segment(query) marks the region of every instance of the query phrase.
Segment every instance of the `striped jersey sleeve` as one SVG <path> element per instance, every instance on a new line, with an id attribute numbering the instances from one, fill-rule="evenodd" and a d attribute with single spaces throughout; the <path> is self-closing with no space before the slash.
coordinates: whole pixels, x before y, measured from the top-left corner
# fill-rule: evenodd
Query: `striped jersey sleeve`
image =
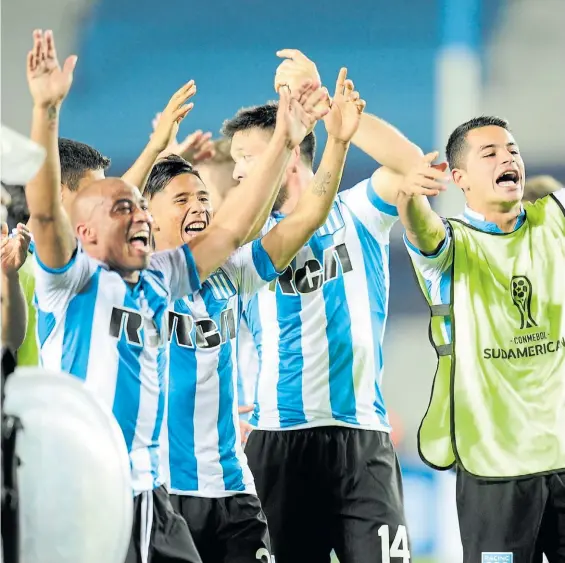
<path id="1" fill-rule="evenodd" d="M 277 272 L 269 255 L 264 248 L 260 239 L 256 239 L 237 250 L 230 258 L 223 267 L 226 271 L 236 282 L 239 294 L 245 305 L 254 294 L 265 285 L 279 276 L 281 272 Z"/>
<path id="2" fill-rule="evenodd" d="M 388 244 L 392 227 L 398 221 L 398 212 L 396 207 L 384 201 L 376 192 L 374 188 L 373 179 L 369 178 L 359 183 L 353 187 L 340 193 L 338 197 L 341 202 L 352 212 L 368 231 L 375 240 L 382 244 Z"/>
<path id="3" fill-rule="evenodd" d="M 71 299 L 83 289 L 97 269 L 98 265 L 97 261 L 89 257 L 79 245 L 67 265 L 57 269 L 50 268 L 43 263 L 37 253 L 33 254 L 36 297 L 41 304 L 41 308 L 48 312 L 63 311 Z"/>
<path id="4" fill-rule="evenodd" d="M 186 244 L 174 249 L 157 252 L 152 255 L 150 263 L 150 268 L 155 271 L 161 273 L 164 277 L 165 285 L 170 292 L 173 301 L 192 294 L 201 289 L 201 282 L 193 255 L 188 246 Z"/>

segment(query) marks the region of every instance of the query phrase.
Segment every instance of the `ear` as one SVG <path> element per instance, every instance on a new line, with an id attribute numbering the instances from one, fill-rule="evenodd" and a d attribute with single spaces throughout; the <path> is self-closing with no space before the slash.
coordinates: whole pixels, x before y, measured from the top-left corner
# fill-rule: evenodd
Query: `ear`
<path id="1" fill-rule="evenodd" d="M 83 244 L 91 245 L 95 245 L 97 242 L 97 235 L 95 229 L 85 224 L 81 223 L 76 226 L 76 232 L 79 239 Z"/>
<path id="2" fill-rule="evenodd" d="M 469 190 L 469 186 L 466 172 L 461 169 L 456 168 L 451 171 L 451 176 L 454 183 L 464 192 Z"/>
<path id="3" fill-rule="evenodd" d="M 289 163 L 287 167 L 287 172 L 294 173 L 298 173 L 298 167 L 300 163 L 301 159 L 301 152 L 299 144 L 293 150 Z"/>

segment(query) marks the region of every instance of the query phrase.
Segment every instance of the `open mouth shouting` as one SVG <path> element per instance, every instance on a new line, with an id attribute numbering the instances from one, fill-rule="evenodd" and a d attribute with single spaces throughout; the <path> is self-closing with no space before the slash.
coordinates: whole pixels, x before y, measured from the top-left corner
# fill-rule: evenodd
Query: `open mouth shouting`
<path id="1" fill-rule="evenodd" d="M 509 169 L 504 171 L 497 177 L 496 182 L 498 186 L 509 189 L 516 189 L 520 184 L 520 177 L 519 172 L 513 169 Z"/>
<path id="2" fill-rule="evenodd" d="M 186 224 L 184 227 L 184 235 L 191 238 L 195 236 L 204 230 L 207 226 L 207 222 L 200 220 L 196 220 Z"/>
<path id="3" fill-rule="evenodd" d="M 138 252 L 143 254 L 147 254 L 151 252 L 150 237 L 150 232 L 145 229 L 140 229 L 132 234 L 129 238 L 128 242 L 132 248 Z"/>

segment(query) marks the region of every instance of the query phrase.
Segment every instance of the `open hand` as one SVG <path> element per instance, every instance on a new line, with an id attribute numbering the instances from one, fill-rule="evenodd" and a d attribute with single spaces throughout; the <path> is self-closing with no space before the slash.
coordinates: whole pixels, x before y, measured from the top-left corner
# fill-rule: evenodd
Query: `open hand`
<path id="1" fill-rule="evenodd" d="M 160 113 L 156 123 L 154 119 L 154 130 L 150 142 L 155 150 L 161 153 L 170 146 L 175 144 L 180 123 L 193 108 L 195 104 L 186 102 L 196 94 L 196 86 L 194 80 L 190 80 L 173 95 L 164 110 Z"/>
<path id="2" fill-rule="evenodd" d="M 285 136 L 288 146 L 292 148 L 298 146 L 313 129 L 318 120 L 323 118 L 329 111 L 328 107 L 317 107 L 322 100 L 326 99 L 328 95 L 326 90 L 320 87 L 319 83 L 304 82 L 296 93 L 292 94 L 287 86 L 282 86 L 279 90 L 280 98 L 275 131 Z"/>
<path id="3" fill-rule="evenodd" d="M 44 34 L 41 30 L 34 30 L 33 35 L 33 48 L 27 55 L 27 78 L 29 87 L 35 106 L 44 108 L 51 107 L 58 107 L 67 95 L 71 86 L 77 59 L 75 55 L 67 57 L 62 69 L 58 60 L 52 31 L 47 30 Z"/>
<path id="4" fill-rule="evenodd" d="M 406 176 L 400 189 L 403 194 L 410 196 L 419 195 L 432 196 L 436 196 L 442 191 L 447 190 L 446 184 L 448 177 L 445 172 L 447 168 L 447 163 L 432 164 L 434 160 L 438 157 L 439 153 L 436 151 L 423 156 L 417 166 Z"/>
<path id="5" fill-rule="evenodd" d="M 169 143 L 160 156 L 163 157 L 172 154 L 180 156 L 189 162 L 194 165 L 210 159 L 215 156 L 215 148 L 212 139 L 212 133 L 197 130 L 186 137 L 182 142 L 178 142 L 176 135 Z M 153 130 L 155 132 L 162 114 L 158 112 L 152 122 Z"/>
<path id="6" fill-rule="evenodd" d="M 1 238 L 0 247 L 2 272 L 5 274 L 11 274 L 17 272 L 22 266 L 26 260 L 29 246 L 31 239 L 31 235 L 27 227 L 21 223 L 17 224 L 16 233 L 11 237 L 8 236 L 8 226 L 4 222 L 1 227 Z"/>
<path id="7" fill-rule="evenodd" d="M 360 120 L 361 115 L 365 108 L 366 102 L 360 98 L 359 93 L 354 90 L 354 85 L 352 81 L 347 79 L 347 68 L 342 68 L 339 73 L 336 83 L 335 93 L 332 101 L 329 113 L 325 116 L 324 121 L 329 136 L 343 142 L 349 142 L 357 130 Z"/>

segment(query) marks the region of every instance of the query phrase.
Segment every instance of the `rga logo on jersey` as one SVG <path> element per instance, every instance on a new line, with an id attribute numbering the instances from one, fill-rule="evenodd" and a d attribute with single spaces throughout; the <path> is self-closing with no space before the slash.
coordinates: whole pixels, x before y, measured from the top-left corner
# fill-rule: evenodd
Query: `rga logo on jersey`
<path id="1" fill-rule="evenodd" d="M 236 334 L 235 316 L 232 307 L 221 312 L 219 325 L 211 318 L 195 320 L 192 315 L 169 311 L 169 342 L 174 336 L 179 347 L 206 349 L 216 347 L 234 338 Z"/>
<path id="2" fill-rule="evenodd" d="M 482 552 L 481 557 L 481 563 L 513 563 L 513 552 Z"/>
<path id="3" fill-rule="evenodd" d="M 157 347 L 165 344 L 166 340 L 166 331 L 163 329 L 160 334 L 158 328 L 153 319 L 146 318 L 137 311 L 127 308 L 113 307 L 110 318 L 110 325 L 109 330 L 110 336 L 120 339 L 124 333 L 129 344 L 140 347 L 146 345 L 150 347 Z M 143 329 L 144 338 L 142 338 L 142 331 Z"/>
<path id="4" fill-rule="evenodd" d="M 525 276 L 513 276 L 510 285 L 510 289 L 512 300 L 519 312 L 521 320 L 520 330 L 527 328 L 537 327 L 538 325 L 532 317 L 531 309 L 532 291 L 532 285 L 529 279 Z"/>
<path id="5" fill-rule="evenodd" d="M 517 328 L 526 333 L 515 335 L 511 340 L 512 347 L 507 349 L 499 348 L 484 348 L 483 353 L 483 359 L 512 359 L 532 357 L 565 350 L 565 335 L 552 341 L 546 331 L 536 329 L 538 325 L 532 314 L 532 303 L 533 291 L 532 284 L 528 277 L 523 275 L 518 275 L 511 278 L 509 289 L 510 296 L 513 304 L 518 310 L 520 317 L 520 324 Z"/>
<path id="6" fill-rule="evenodd" d="M 269 287 L 271 291 L 275 290 L 277 283 L 283 295 L 290 295 L 307 294 L 318 290 L 326 283 L 338 277 L 340 266 L 343 275 L 353 270 L 350 257 L 344 242 L 338 245 L 326 248 L 323 254 L 323 265 L 315 258 L 307 260 L 303 267 L 299 268 L 294 271 L 293 267 L 289 266 L 278 279 L 272 282 Z"/>

